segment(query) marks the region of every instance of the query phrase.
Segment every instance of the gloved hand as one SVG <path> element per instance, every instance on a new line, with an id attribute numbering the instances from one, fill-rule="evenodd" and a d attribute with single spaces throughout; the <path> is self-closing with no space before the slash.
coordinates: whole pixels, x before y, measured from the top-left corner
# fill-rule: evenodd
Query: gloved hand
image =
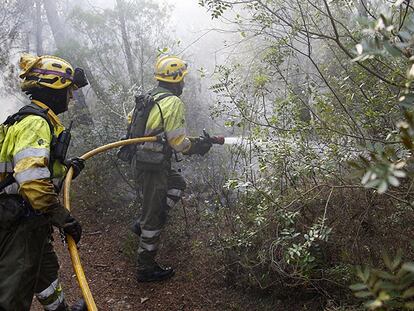
<path id="1" fill-rule="evenodd" d="M 203 156 L 209 151 L 212 146 L 212 143 L 202 138 L 191 138 L 193 137 L 189 138 L 191 145 L 190 149 L 185 153 L 189 155 L 195 154 L 198 154 Z"/>
<path id="2" fill-rule="evenodd" d="M 74 170 L 72 179 L 75 179 L 85 167 L 85 160 L 79 157 L 74 157 L 76 158 L 72 158 L 65 160 L 65 164 L 68 168 L 70 167 L 74 168 L 72 169 Z"/>
<path id="3" fill-rule="evenodd" d="M 49 219 L 52 225 L 63 230 L 67 234 L 71 235 L 75 242 L 78 243 L 80 240 L 82 232 L 82 228 L 79 222 L 71 215 L 69 211 L 60 204 L 57 204 L 50 207 L 46 213 L 46 215 Z"/>
<path id="4" fill-rule="evenodd" d="M 76 244 L 80 241 L 82 233 L 82 228 L 80 224 L 76 219 L 71 216 L 69 216 L 66 220 L 66 221 L 62 228 L 65 233 L 66 234 L 70 235 L 74 240 Z"/>

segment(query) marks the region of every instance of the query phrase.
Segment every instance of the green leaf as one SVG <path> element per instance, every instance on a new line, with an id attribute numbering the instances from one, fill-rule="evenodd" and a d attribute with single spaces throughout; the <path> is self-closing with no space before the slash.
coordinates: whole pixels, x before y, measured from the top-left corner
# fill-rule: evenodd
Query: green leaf
<path id="1" fill-rule="evenodd" d="M 394 271 L 398 268 L 401 263 L 402 259 L 402 255 L 403 253 L 402 249 L 398 249 L 396 256 L 393 261 L 391 266 L 391 270 Z"/>
<path id="2" fill-rule="evenodd" d="M 360 291 L 362 292 L 358 292 L 354 293 L 355 296 L 359 298 L 364 298 L 369 297 L 374 295 L 371 292 L 367 291 Z"/>
<path id="3" fill-rule="evenodd" d="M 403 263 L 402 269 L 403 269 L 410 272 L 414 273 L 414 262 L 409 262 L 404 264 Z"/>
<path id="4" fill-rule="evenodd" d="M 370 275 L 370 270 L 367 268 L 362 269 L 360 266 L 359 266 L 356 267 L 357 272 L 357 276 L 364 282 L 366 283 L 367 282 Z"/>
<path id="5" fill-rule="evenodd" d="M 377 299 L 378 300 L 373 300 L 369 301 L 365 304 L 367 308 L 371 309 L 372 310 L 376 309 L 383 306 L 383 302 Z"/>
<path id="6" fill-rule="evenodd" d="M 376 188 L 381 184 L 381 180 L 377 179 L 373 180 L 372 180 L 368 182 L 363 186 L 366 188 Z"/>
<path id="7" fill-rule="evenodd" d="M 387 281 L 383 281 L 381 285 L 381 288 L 387 290 L 393 291 L 397 289 L 398 286 L 395 284 L 391 282 Z"/>
<path id="8" fill-rule="evenodd" d="M 414 94 L 408 94 L 401 96 L 399 99 L 399 104 L 404 107 L 407 108 L 412 108 L 414 103 Z"/>
<path id="9" fill-rule="evenodd" d="M 412 288 L 409 288 L 403 292 L 402 297 L 405 298 L 409 298 L 414 296 L 414 287 L 410 287 Z"/>
<path id="10" fill-rule="evenodd" d="M 401 31 L 397 34 L 405 41 L 410 41 L 411 39 L 411 34 L 409 32 L 405 31 Z"/>
<path id="11" fill-rule="evenodd" d="M 393 270 L 392 267 L 392 263 L 390 258 L 388 254 L 385 250 L 383 250 L 382 255 L 383 260 L 387 268 L 392 271 Z"/>
<path id="12" fill-rule="evenodd" d="M 378 280 L 374 285 L 372 288 L 372 291 L 376 293 L 382 289 L 386 289 L 386 287 L 384 287 L 384 284 L 388 283 L 381 280 Z"/>
<path id="13" fill-rule="evenodd" d="M 389 176 L 388 176 L 387 180 L 389 184 L 395 187 L 398 187 L 400 184 L 399 180 L 395 177 L 391 175 Z"/>
<path id="14" fill-rule="evenodd" d="M 358 283 L 354 284 L 348 287 L 352 290 L 355 291 L 359 291 L 367 288 L 367 286 L 363 283 Z"/>
<path id="15" fill-rule="evenodd" d="M 376 275 L 381 278 L 387 280 L 395 280 L 396 278 L 396 276 L 388 272 L 384 271 L 377 270 L 375 271 L 375 275 Z"/>
<path id="16" fill-rule="evenodd" d="M 401 268 L 396 275 L 399 279 L 400 279 L 406 275 L 407 274 L 409 274 L 409 272 L 405 270 L 404 270 Z"/>
<path id="17" fill-rule="evenodd" d="M 386 192 L 388 188 L 388 185 L 386 181 L 381 181 L 381 182 L 378 187 L 377 191 L 381 194 Z"/>
<path id="18" fill-rule="evenodd" d="M 408 302 L 404 304 L 404 307 L 410 310 L 414 310 L 414 301 L 410 302 Z"/>
<path id="19" fill-rule="evenodd" d="M 385 50 L 392 56 L 397 57 L 398 57 L 402 55 L 401 51 L 399 49 L 392 45 L 387 41 L 383 42 Z"/>
<path id="20" fill-rule="evenodd" d="M 401 288 L 405 288 L 411 285 L 414 281 L 414 274 L 408 271 L 406 271 L 406 275 L 400 278 L 400 284 Z M 404 271 L 403 269 L 402 271 Z"/>
<path id="21" fill-rule="evenodd" d="M 387 301 L 391 299 L 391 296 L 385 291 L 381 291 L 378 297 L 379 300 L 383 301 Z"/>

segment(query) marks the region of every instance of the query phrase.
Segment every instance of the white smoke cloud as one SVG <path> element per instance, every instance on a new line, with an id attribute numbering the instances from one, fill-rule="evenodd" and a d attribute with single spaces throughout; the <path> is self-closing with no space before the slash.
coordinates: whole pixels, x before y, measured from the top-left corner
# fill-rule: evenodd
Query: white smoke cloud
<path id="1" fill-rule="evenodd" d="M 0 97 L 0 123 L 4 122 L 7 117 L 11 114 L 15 112 L 24 105 L 21 100 L 15 97 L 9 96 L 5 96 L 7 97 Z"/>
<path id="2" fill-rule="evenodd" d="M 25 97 L 23 93 L 17 92 L 15 93 L 9 89 L 4 86 L 4 80 L 8 78 L 4 74 L 0 78 L 0 124 L 4 122 L 7 117 L 11 114 L 18 111 L 25 103 L 24 102 Z M 10 63 L 16 64 L 18 55 L 17 54 L 10 58 Z"/>

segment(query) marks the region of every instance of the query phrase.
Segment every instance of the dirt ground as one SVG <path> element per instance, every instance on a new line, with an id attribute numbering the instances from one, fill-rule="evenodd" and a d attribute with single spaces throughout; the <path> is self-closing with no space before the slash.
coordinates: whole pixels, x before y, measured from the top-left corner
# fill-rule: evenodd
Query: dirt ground
<path id="1" fill-rule="evenodd" d="M 82 223 L 84 230 L 82 239 L 79 245 L 79 250 L 84 270 L 95 301 L 99 310 L 183 311 L 255 310 L 287 310 L 292 308 L 272 306 L 266 303 L 266 297 L 260 297 L 246 293 L 234 284 L 229 284 L 222 273 L 223 269 L 209 250 L 208 241 L 203 239 L 204 235 L 199 225 L 199 220 L 194 220 L 190 212 L 188 218 L 188 226 L 189 236 L 185 234 L 185 224 L 181 207 L 173 214 L 164 234 L 159 257 L 159 263 L 173 266 L 176 270 L 175 276 L 170 280 L 159 283 L 138 283 L 135 278 L 135 268 L 134 261 L 138 240 L 129 230 L 132 214 L 129 210 L 110 209 L 104 212 L 90 211 L 75 211 L 74 213 Z M 62 243 L 56 232 L 54 244 L 61 264 L 61 278 L 67 299 L 71 304 L 81 296 L 66 247 Z M 42 310 L 35 300 L 31 310 Z"/>

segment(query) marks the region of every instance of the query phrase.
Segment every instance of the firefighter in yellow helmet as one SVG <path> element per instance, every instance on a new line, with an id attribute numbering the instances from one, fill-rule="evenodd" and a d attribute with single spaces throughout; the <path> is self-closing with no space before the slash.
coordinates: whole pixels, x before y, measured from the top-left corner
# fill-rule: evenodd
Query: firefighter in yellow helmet
<path id="1" fill-rule="evenodd" d="M 161 267 L 155 260 L 160 240 L 160 234 L 166 222 L 168 211 L 179 201 L 187 183 L 179 173 L 171 168 L 171 157 L 173 153 L 180 152 L 187 155 L 196 154 L 205 155 L 213 145 L 208 141 L 197 138 L 186 137 L 184 105 L 180 98 L 184 85 L 184 79 L 188 72 L 187 65 L 183 60 L 176 56 L 165 56 L 158 59 L 155 66 L 155 77 L 159 85 L 145 95 L 137 96 L 136 107 L 130 115 L 129 138 L 143 136 L 157 136 L 161 139 L 157 142 L 145 143 L 136 147 L 133 153 L 132 163 L 135 168 L 138 190 L 142 192 L 143 201 L 139 217 L 131 229 L 140 237 L 137 262 L 138 267 L 137 278 L 138 282 L 160 281 L 170 278 L 175 273 L 172 268 Z"/>
<path id="2" fill-rule="evenodd" d="M 63 207 L 58 198 L 59 179 L 63 178 L 69 165 L 73 167 L 77 176 L 84 166 L 79 157 L 68 161 L 65 154 L 69 143 L 70 135 L 64 128 L 57 115 L 66 111 L 73 91 L 86 85 L 87 81 L 82 69 L 73 67 L 63 59 L 52 56 L 35 56 L 28 54 L 23 54 L 20 60 L 21 75 L 21 88 L 29 97 L 31 102 L 14 115 L 10 116 L 0 128 L 0 310 L 16 311 L 29 310 L 34 294 L 46 310 L 87 310 L 83 300 L 71 308 L 66 304 L 58 276 L 59 265 L 51 241 L 52 225 L 73 237 L 76 242 L 80 241 L 82 231 L 79 222 Z"/>

